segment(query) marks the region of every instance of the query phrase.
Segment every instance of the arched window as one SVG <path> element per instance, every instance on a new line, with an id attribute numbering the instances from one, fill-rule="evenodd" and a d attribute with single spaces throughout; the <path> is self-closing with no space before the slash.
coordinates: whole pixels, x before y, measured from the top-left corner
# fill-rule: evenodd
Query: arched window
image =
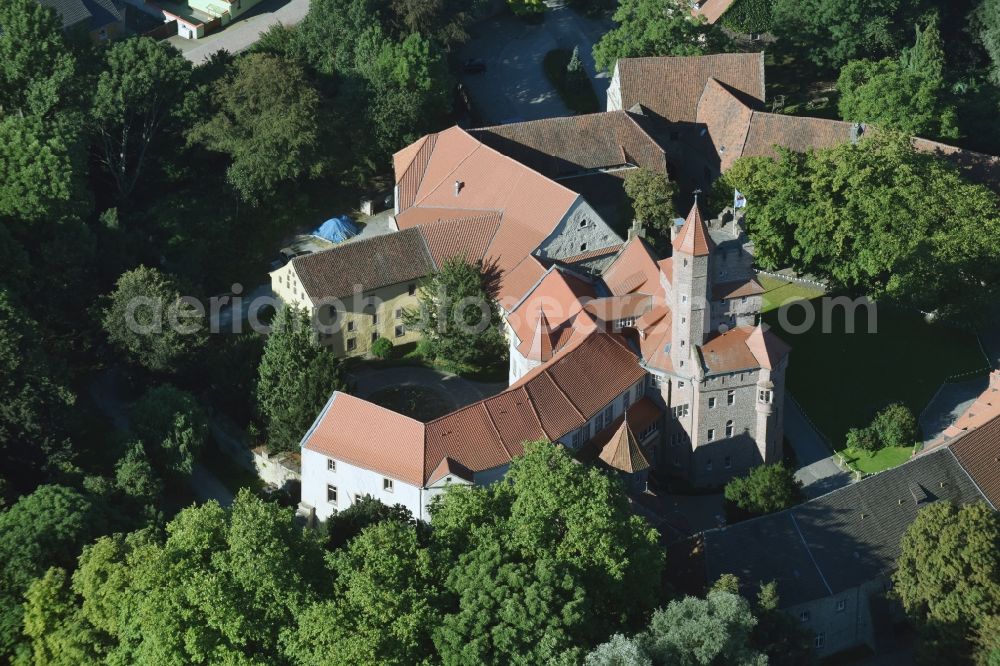
<path id="1" fill-rule="evenodd" d="M 726 438 L 731 438 L 734 434 L 734 423 L 732 420 L 728 420 L 725 428 Z"/>

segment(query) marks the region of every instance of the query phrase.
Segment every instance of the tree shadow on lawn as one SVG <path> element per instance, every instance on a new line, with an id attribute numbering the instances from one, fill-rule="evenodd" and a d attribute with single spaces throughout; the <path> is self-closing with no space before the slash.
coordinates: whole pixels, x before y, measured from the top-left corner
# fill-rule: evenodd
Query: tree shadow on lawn
<path id="1" fill-rule="evenodd" d="M 817 318 L 803 333 L 796 329 L 805 321 L 805 310 L 801 301 L 785 309 L 785 318 L 779 309 L 766 313 L 763 318 L 792 348 L 786 377 L 787 387 L 808 415 L 838 450 L 844 449 L 847 430 L 867 425 L 879 409 L 893 402 L 902 401 L 917 415 L 921 412 L 947 377 L 981 368 L 986 364 L 975 335 L 936 323 L 929 323 L 918 313 L 877 304 L 873 332 L 869 334 L 868 311 L 862 307 L 854 311 L 854 332 L 849 332 L 845 307 L 828 308 L 824 317 L 823 297 L 807 301 Z M 782 325 L 782 319 L 791 326 L 791 332 Z"/>

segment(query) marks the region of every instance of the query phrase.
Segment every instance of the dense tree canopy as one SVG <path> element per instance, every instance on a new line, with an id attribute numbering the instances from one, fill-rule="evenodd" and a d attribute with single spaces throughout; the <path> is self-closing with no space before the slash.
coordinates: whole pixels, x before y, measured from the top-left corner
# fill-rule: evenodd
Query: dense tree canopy
<path id="1" fill-rule="evenodd" d="M 421 344 L 427 356 L 457 366 L 486 365 L 504 356 L 506 343 L 500 332 L 501 321 L 499 310 L 493 296 L 494 275 L 490 269 L 468 263 L 457 257 L 446 260 L 438 272 L 432 275 L 421 284 L 418 295 L 419 308 L 405 313 L 405 321 L 410 328 L 420 331 L 423 337 Z"/>
<path id="2" fill-rule="evenodd" d="M 175 280 L 157 269 L 141 266 L 120 276 L 103 312 L 102 324 L 109 340 L 133 362 L 150 370 L 161 372 L 174 372 L 191 360 L 194 353 L 205 344 L 206 326 L 204 309 L 183 298 Z"/>
<path id="3" fill-rule="evenodd" d="M 227 179 L 246 201 L 257 202 L 273 194 L 279 184 L 321 175 L 324 165 L 323 153 L 318 139 L 324 121 L 320 109 L 320 96 L 309 84 L 301 67 L 296 63 L 280 57 L 261 53 L 253 53 L 235 61 L 228 76 L 217 81 L 214 88 L 215 114 L 193 128 L 189 137 L 204 144 L 208 149 L 228 154 L 232 161 L 227 171 Z"/>
<path id="4" fill-rule="evenodd" d="M 72 91 L 77 65 L 64 40 L 60 18 L 56 10 L 31 0 L 5 0 L 0 6 L 0 25 L 4 26 L 0 34 L 0 114 L 14 110 L 43 117 L 49 116 Z"/>
<path id="5" fill-rule="evenodd" d="M 794 471 L 779 462 L 771 465 L 760 465 L 751 469 L 747 476 L 734 478 L 726 484 L 724 493 L 727 501 L 745 516 L 761 515 L 789 508 L 803 500 L 802 484 L 794 475 Z"/>
<path id="6" fill-rule="evenodd" d="M 274 452 L 294 449 L 334 391 L 346 389 L 341 377 L 339 360 L 329 348 L 321 346 L 311 325 L 311 317 L 307 312 L 283 306 L 275 316 L 259 367 L 256 394 L 260 412 L 266 423 L 268 447 Z"/>
<path id="7" fill-rule="evenodd" d="M 936 502 L 921 510 L 904 535 L 894 577 L 894 588 L 907 613 L 925 633 L 923 647 L 945 661 L 970 650 L 968 638 L 974 635 L 986 619 L 1000 616 L 1000 516 L 984 503 L 969 504 L 960 508 L 946 502 Z"/>
<path id="8" fill-rule="evenodd" d="M 208 422 L 203 410 L 191 394 L 169 385 L 163 385 L 151 389 L 133 405 L 131 413 L 132 428 L 142 444 L 146 453 L 160 474 L 183 478 L 191 473 L 195 457 L 203 447 L 208 436 Z"/>
<path id="9" fill-rule="evenodd" d="M 682 5 L 675 5 L 657 0 L 623 0 L 614 14 L 615 28 L 604 35 L 594 47 L 593 52 L 597 68 L 611 72 L 619 58 L 655 56 L 681 56 L 700 55 L 725 51 L 730 43 L 720 29 L 693 18 Z"/>
<path id="10" fill-rule="evenodd" d="M 905 51 L 899 59 L 891 58 L 878 61 L 865 60 L 851 61 L 841 71 L 837 86 L 841 94 L 839 105 L 841 118 L 854 122 L 864 122 L 918 136 L 954 139 L 959 135 L 957 110 L 950 100 L 950 95 L 945 78 L 945 56 L 938 26 L 933 20 L 921 31 L 918 27 L 916 42 L 912 48 Z"/>
<path id="11" fill-rule="evenodd" d="M 984 186 L 968 183 L 953 165 L 935 155 L 916 153 L 906 137 L 883 132 L 856 144 L 805 154 L 782 152 L 780 158 L 742 158 L 716 182 L 712 195 L 721 203 L 736 187 L 748 197 L 747 217 L 757 264 L 768 270 L 787 266 L 822 277 L 835 285 L 878 298 L 886 298 L 969 325 L 989 312 L 989 305 L 996 302 L 1000 278 L 1000 216 L 996 195 Z"/>
<path id="12" fill-rule="evenodd" d="M 670 229 L 676 214 L 674 208 L 674 198 L 677 193 L 677 184 L 662 174 L 647 168 L 642 167 L 628 172 L 624 180 L 624 189 L 632 203 L 635 219 L 639 220 L 661 241 L 665 243 L 670 241 Z"/>

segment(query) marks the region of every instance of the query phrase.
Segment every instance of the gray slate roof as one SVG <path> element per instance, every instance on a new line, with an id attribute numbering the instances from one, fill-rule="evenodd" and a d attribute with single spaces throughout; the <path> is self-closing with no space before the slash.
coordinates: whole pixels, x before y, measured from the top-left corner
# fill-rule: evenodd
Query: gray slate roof
<path id="1" fill-rule="evenodd" d="M 776 580 L 783 608 L 840 593 L 894 571 L 901 537 L 920 509 L 933 501 L 951 501 L 960 505 L 985 499 L 948 447 L 914 459 L 900 466 L 787 510 L 704 533 L 707 581 L 712 582 L 724 573 L 736 574 L 751 596 L 760 583 Z"/>
<path id="2" fill-rule="evenodd" d="M 37 0 L 40 5 L 53 9 L 59 14 L 64 29 L 78 24 L 87 20 L 91 29 L 99 28 L 117 21 L 121 21 L 121 13 L 113 0 Z"/>

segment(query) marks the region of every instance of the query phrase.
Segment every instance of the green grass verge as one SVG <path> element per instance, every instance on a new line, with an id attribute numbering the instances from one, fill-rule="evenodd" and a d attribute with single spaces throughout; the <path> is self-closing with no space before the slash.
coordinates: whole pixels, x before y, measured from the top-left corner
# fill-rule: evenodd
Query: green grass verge
<path id="1" fill-rule="evenodd" d="M 579 85 L 569 85 L 567 81 L 567 73 L 566 68 L 572 56 L 572 51 L 567 49 L 554 49 L 546 54 L 543 61 L 543 66 L 546 76 L 556 89 L 560 97 L 569 109 L 576 114 L 596 113 L 602 108 L 588 76 L 582 79 Z"/>
<path id="2" fill-rule="evenodd" d="M 913 455 L 914 447 L 886 447 L 872 454 L 866 452 L 848 448 L 842 451 L 846 461 L 853 468 L 865 474 L 875 473 L 895 467 L 907 461 Z"/>
<path id="3" fill-rule="evenodd" d="M 821 300 L 815 297 L 811 302 L 817 315 L 815 324 L 803 333 L 789 332 L 782 327 L 777 310 L 770 310 L 763 318 L 792 348 L 786 379 L 788 389 L 809 417 L 830 440 L 836 450 L 843 450 L 848 429 L 868 425 L 877 410 L 895 401 L 902 401 L 917 415 L 924 409 L 943 381 L 951 376 L 983 368 L 986 364 L 975 336 L 943 325 L 928 323 L 920 314 L 881 305 L 877 307 L 876 332 L 869 335 L 867 311 L 859 309 L 855 318 L 855 333 L 846 332 L 844 308 L 838 307 L 829 315 L 825 334 Z M 792 327 L 803 322 L 802 308 L 794 305 L 787 318 Z M 770 294 L 780 294 L 783 289 L 770 282 Z M 786 292 L 790 295 L 797 290 L 789 287 Z"/>
<path id="4" fill-rule="evenodd" d="M 776 309 L 786 303 L 798 300 L 809 300 L 819 297 L 824 293 L 822 289 L 758 274 L 757 279 L 764 288 L 762 312 L 766 313 Z"/>

